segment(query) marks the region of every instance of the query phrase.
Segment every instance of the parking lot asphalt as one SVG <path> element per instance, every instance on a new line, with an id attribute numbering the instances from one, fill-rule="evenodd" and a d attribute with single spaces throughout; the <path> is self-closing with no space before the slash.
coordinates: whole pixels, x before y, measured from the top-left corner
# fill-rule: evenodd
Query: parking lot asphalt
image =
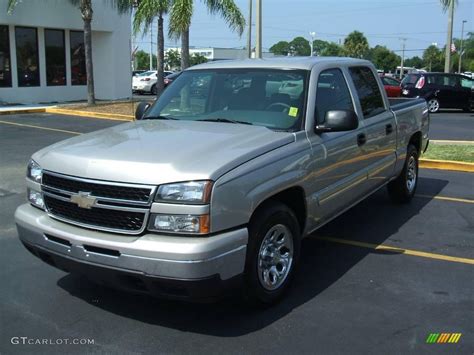
<path id="1" fill-rule="evenodd" d="M 421 169 L 417 195 L 410 205 L 395 205 L 390 202 L 384 189 L 379 191 L 303 241 L 301 265 L 293 286 L 286 298 L 275 307 L 263 310 L 251 309 L 232 298 L 213 304 L 197 304 L 167 301 L 124 293 L 96 285 L 81 277 L 57 270 L 30 255 L 19 242 L 13 220 L 14 209 L 25 201 L 24 175 L 27 162 L 33 152 L 57 141 L 79 134 L 101 129 L 121 122 L 44 114 L 0 116 L 0 251 L 1 255 L 0 320 L 0 353 L 138 353 L 369 353 L 378 354 L 443 352 L 472 354 L 474 349 L 474 184 L 473 174 Z M 16 345 L 11 343 L 12 336 L 36 339 L 93 339 L 94 345 Z M 463 333 L 457 344 L 425 344 L 429 333 Z M 396 249 L 383 249 L 385 245 Z"/>
<path id="2" fill-rule="evenodd" d="M 463 113 L 460 111 L 453 111 L 442 111 L 439 113 L 430 115 L 431 120 L 430 129 L 430 139 L 439 140 L 467 140 L 474 141 L 474 113 Z"/>

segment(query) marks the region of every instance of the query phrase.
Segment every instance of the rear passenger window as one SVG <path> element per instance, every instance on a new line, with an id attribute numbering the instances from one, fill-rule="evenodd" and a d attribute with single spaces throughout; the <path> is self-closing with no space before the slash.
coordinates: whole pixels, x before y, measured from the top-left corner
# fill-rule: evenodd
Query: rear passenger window
<path id="1" fill-rule="evenodd" d="M 354 67 L 350 69 L 350 73 L 358 94 L 363 113 L 365 119 L 379 114 L 385 111 L 385 108 L 382 96 L 375 77 L 372 71 L 366 67 Z"/>
<path id="2" fill-rule="evenodd" d="M 316 96 L 316 110 L 315 114 L 317 123 L 320 124 L 324 123 L 326 112 L 332 110 L 354 110 L 353 103 L 345 79 L 340 69 L 330 69 L 321 72 L 318 80 Z"/>

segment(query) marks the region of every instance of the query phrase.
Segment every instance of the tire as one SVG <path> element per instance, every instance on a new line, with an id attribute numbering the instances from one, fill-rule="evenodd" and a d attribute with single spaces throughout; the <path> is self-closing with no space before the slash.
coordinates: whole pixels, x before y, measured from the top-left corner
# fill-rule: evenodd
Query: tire
<path id="1" fill-rule="evenodd" d="M 468 107 L 464 107 L 463 110 L 463 112 L 470 113 L 472 109 L 471 108 L 469 105 Z"/>
<path id="2" fill-rule="evenodd" d="M 259 306 L 267 306 L 278 302 L 289 288 L 299 260 L 301 232 L 297 219 L 293 211 L 283 204 L 276 201 L 270 201 L 262 205 L 254 215 L 249 225 L 249 239 L 247 250 L 244 278 L 245 282 L 244 289 L 244 297 L 248 304 Z"/>
<path id="3" fill-rule="evenodd" d="M 440 106 L 439 100 L 436 98 L 432 98 L 427 101 L 428 105 L 428 109 L 430 113 L 435 113 L 439 112 Z"/>
<path id="4" fill-rule="evenodd" d="M 155 86 L 154 84 L 151 88 L 150 94 L 151 92 L 151 94 L 156 96 L 157 92 L 156 84 Z"/>
<path id="5" fill-rule="evenodd" d="M 413 197 L 416 191 L 418 180 L 418 150 L 414 145 L 410 144 L 407 150 L 407 155 L 403 169 L 400 175 L 394 180 L 389 183 L 387 187 L 390 198 L 395 202 L 400 203 L 409 203 Z"/>

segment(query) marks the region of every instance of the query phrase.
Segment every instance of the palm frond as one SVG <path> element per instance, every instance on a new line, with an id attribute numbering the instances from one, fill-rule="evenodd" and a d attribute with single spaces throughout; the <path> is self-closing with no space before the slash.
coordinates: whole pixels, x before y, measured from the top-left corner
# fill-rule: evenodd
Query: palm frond
<path id="1" fill-rule="evenodd" d="M 143 34 L 148 32 L 156 17 L 167 13 L 170 7 L 171 1 L 169 0 L 140 0 L 134 16 L 133 23 L 133 30 L 134 34 L 139 33 L 143 26 Z"/>
<path id="2" fill-rule="evenodd" d="M 206 5 L 210 14 L 217 14 L 221 15 L 224 20 L 229 26 L 232 30 L 237 32 L 242 35 L 246 23 L 245 18 L 238 7 L 233 0 L 202 0 Z"/>
<path id="3" fill-rule="evenodd" d="M 10 14 L 14 11 L 13 10 L 16 6 L 18 2 L 18 0 L 8 0 L 7 7 L 7 13 Z"/>
<path id="4" fill-rule="evenodd" d="M 193 0 L 174 0 L 171 7 L 170 11 L 169 22 L 169 37 L 178 39 L 181 35 L 181 33 L 187 30 L 190 26 L 194 8 L 193 4 Z"/>
<path id="5" fill-rule="evenodd" d="M 446 12 L 449 8 L 450 5 L 452 1 L 455 2 L 455 6 L 457 4 L 458 0 L 440 0 L 440 2 L 444 12 Z"/>

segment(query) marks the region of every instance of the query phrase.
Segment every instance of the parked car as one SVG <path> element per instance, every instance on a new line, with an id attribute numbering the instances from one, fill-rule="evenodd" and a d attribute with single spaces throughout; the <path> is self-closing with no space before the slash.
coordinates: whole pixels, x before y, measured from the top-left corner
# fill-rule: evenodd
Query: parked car
<path id="1" fill-rule="evenodd" d="M 156 89 L 157 75 L 157 71 L 153 70 L 151 71 L 147 71 L 132 78 L 132 91 L 139 93 L 139 94 L 148 93 L 155 95 L 157 93 Z M 169 71 L 165 71 L 163 76 L 167 76 L 173 73 Z"/>
<path id="2" fill-rule="evenodd" d="M 429 117 L 426 100 L 388 99 L 373 65 L 369 61 L 347 58 L 313 57 L 252 61 L 224 61 L 194 66 L 184 71 L 153 104 L 139 103 L 136 114 L 137 120 L 56 143 L 33 154 L 27 169 L 27 203 L 17 209 L 15 215 L 19 238 L 28 250 L 47 263 L 68 272 L 76 272 L 123 289 L 181 299 L 209 299 L 240 286 L 246 299 L 256 303 L 270 304 L 280 299 L 289 286 L 300 258 L 301 240 L 380 188 L 386 186 L 393 201 L 407 203 L 414 197 L 418 182 L 418 159 L 428 144 Z M 284 83 L 292 83 L 290 96 Z"/>
<path id="3" fill-rule="evenodd" d="M 167 75 L 164 80 L 165 87 L 166 87 L 178 77 L 181 73 L 181 71 L 180 71 L 178 72 L 177 72 Z"/>
<path id="4" fill-rule="evenodd" d="M 381 80 L 383 84 L 388 97 L 397 97 L 401 96 L 401 92 L 400 81 L 397 80 L 391 77 L 385 76 L 381 76 Z"/>
<path id="5" fill-rule="evenodd" d="M 136 76 L 145 72 L 147 70 L 136 70 L 132 71 L 132 77 Z"/>
<path id="6" fill-rule="evenodd" d="M 409 74 L 403 79 L 401 84 L 402 88 L 402 96 L 407 97 L 417 97 L 424 98 L 428 103 L 428 108 L 431 113 L 435 113 L 444 108 L 457 109 L 461 109 L 467 112 L 471 110 L 474 94 L 472 88 L 472 80 L 464 76 L 456 74 L 436 73 L 419 73 L 415 74 Z"/>

